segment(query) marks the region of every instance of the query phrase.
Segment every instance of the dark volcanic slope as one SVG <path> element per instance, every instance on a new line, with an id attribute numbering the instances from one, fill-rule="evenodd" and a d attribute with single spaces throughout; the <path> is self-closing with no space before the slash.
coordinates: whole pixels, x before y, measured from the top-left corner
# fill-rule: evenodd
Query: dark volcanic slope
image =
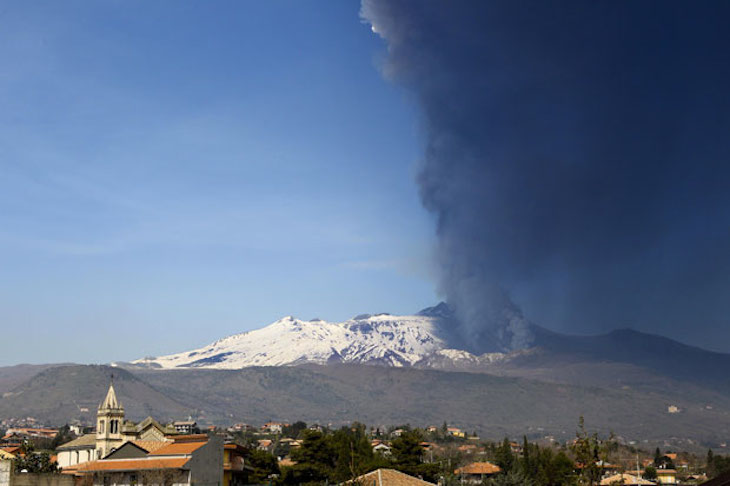
<path id="1" fill-rule="evenodd" d="M 357 420 L 370 424 L 389 424 L 408 423 L 420 425 L 448 422 L 479 431 L 492 437 L 527 435 L 535 436 L 554 435 L 567 438 L 573 436 L 578 417 L 584 415 L 588 424 L 607 432 L 612 430 L 629 439 L 661 439 L 673 437 L 692 438 L 715 444 L 730 433 L 730 403 L 726 397 L 719 396 L 711 403 L 690 399 L 669 398 L 661 393 L 619 389 L 604 389 L 544 383 L 530 380 L 469 373 L 452 373 L 406 368 L 388 368 L 358 365 L 312 366 L 290 368 L 250 368 L 236 371 L 214 370 L 142 371 L 139 376 L 178 401 L 198 404 L 207 418 L 229 422 L 234 419 L 254 423 L 273 419 L 328 423 L 339 423 Z M 669 414 L 666 407 L 671 404 L 679 406 L 682 413 Z"/>
<path id="2" fill-rule="evenodd" d="M 12 366 L 0 367 L 0 394 L 10 391 L 10 390 L 31 378 L 43 370 L 54 367 L 62 366 L 63 364 L 58 363 L 54 364 L 20 364 Z"/>
<path id="3" fill-rule="evenodd" d="M 730 397 L 698 387 L 684 392 L 675 381 L 658 382 L 652 378 L 651 386 L 616 386 L 605 382 L 625 372 L 614 363 L 602 365 L 596 361 L 589 372 L 595 374 L 594 382 L 607 384 L 606 388 L 555 383 L 481 373 L 446 372 L 430 370 L 354 365 L 249 368 L 241 370 L 129 370 L 99 366 L 66 366 L 45 370 L 0 398 L 0 418 L 33 416 L 51 424 L 61 424 L 76 418 L 91 420 L 114 372 L 117 390 L 130 418 L 139 419 L 147 415 L 163 420 L 193 416 L 201 422 L 228 424 L 239 421 L 257 424 L 270 420 L 300 420 L 336 425 L 357 420 L 374 425 L 409 424 L 417 425 L 438 424 L 447 421 L 491 438 L 552 435 L 562 439 L 573 437 L 579 416 L 583 415 L 590 427 L 605 432 L 613 431 L 629 440 L 692 439 L 714 447 L 730 435 Z M 669 414 L 668 405 L 677 405 L 682 412 Z M 578 365 L 563 365 L 563 370 L 573 370 Z M 541 378 L 538 366 L 531 369 Z"/>
<path id="4" fill-rule="evenodd" d="M 724 393 L 730 393 L 730 354 L 718 353 L 687 345 L 661 336 L 644 333 L 628 329 L 616 330 L 604 335 L 594 336 L 572 336 L 555 333 L 540 328 L 537 341 L 539 346 L 550 353 L 557 359 L 570 359 L 585 361 L 625 363 L 644 368 L 674 379 L 710 386 Z M 529 362 L 524 363 L 529 366 Z"/>
<path id="5" fill-rule="evenodd" d="M 125 370 L 106 366 L 88 365 L 70 365 L 46 369 L 9 392 L 5 392 L 0 400 L 0 417 L 24 417 L 31 416 L 53 424 L 63 424 L 77 419 L 94 424 L 97 407 L 105 395 L 113 373 L 115 387 L 129 418 L 138 419 L 151 415 L 161 420 L 187 416 L 188 409 L 153 388 L 148 384 Z"/>

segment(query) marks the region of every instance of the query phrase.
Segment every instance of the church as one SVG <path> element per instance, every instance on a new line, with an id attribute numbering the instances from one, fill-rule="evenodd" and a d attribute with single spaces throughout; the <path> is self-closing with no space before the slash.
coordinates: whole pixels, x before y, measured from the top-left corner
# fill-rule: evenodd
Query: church
<path id="1" fill-rule="evenodd" d="M 138 423 L 125 419 L 125 413 L 123 405 L 117 398 L 113 383 L 111 383 L 104 399 L 97 410 L 96 432 L 84 435 L 57 448 L 58 454 L 58 463 L 61 468 L 69 468 L 90 461 L 104 458 L 127 442 L 131 442 L 139 448 L 149 452 L 169 443 L 177 433 L 175 427 L 168 425 L 163 426 L 150 416 Z"/>

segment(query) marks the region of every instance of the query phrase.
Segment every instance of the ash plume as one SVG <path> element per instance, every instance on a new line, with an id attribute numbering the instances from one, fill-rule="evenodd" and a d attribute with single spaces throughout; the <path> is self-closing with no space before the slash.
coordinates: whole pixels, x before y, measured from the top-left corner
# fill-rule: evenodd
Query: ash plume
<path id="1" fill-rule="evenodd" d="M 524 348 L 534 341 L 534 329 L 511 299 L 523 308 L 527 317 L 555 330 L 588 333 L 629 326 L 682 338 L 689 328 L 706 334 L 705 346 L 730 335 L 727 326 L 730 309 L 730 43 L 726 20 L 730 11 L 728 2 L 443 1 L 363 0 L 362 16 L 389 45 L 383 74 L 412 93 L 421 109 L 425 149 L 418 179 L 423 205 L 435 216 L 440 270 L 440 291 L 455 310 L 463 338 L 486 350 Z"/>

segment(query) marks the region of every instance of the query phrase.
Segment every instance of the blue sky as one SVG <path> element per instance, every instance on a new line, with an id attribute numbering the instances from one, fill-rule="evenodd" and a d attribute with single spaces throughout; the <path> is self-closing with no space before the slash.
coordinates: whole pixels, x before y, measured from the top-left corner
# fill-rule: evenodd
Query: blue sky
<path id="1" fill-rule="evenodd" d="M 0 12 L 0 223 L 0 317 L 4 332 L 0 365 L 27 362 L 109 362 L 184 350 L 230 334 L 258 327 L 285 315 L 340 320 L 362 312 L 408 313 L 437 302 L 430 259 L 433 242 L 430 218 L 420 206 L 414 178 L 422 144 L 413 103 L 401 90 L 384 80 L 379 69 L 387 47 L 359 18 L 359 2 L 153 2 L 16 2 L 4 3 Z"/>

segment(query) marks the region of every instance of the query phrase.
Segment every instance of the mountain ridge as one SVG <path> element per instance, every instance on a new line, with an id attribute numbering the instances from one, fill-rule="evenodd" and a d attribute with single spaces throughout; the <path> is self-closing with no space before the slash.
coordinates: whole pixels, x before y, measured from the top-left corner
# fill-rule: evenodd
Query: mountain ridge
<path id="1" fill-rule="evenodd" d="M 241 369 L 252 366 L 293 366 L 305 364 L 325 364 L 346 363 L 457 371 L 480 372 L 521 376 L 537 368 L 559 368 L 554 364 L 606 362 L 625 363 L 686 381 L 697 381 L 730 392 L 730 383 L 723 370 L 730 368 L 730 354 L 709 351 L 661 336 L 624 328 L 593 336 L 560 334 L 526 321 L 534 338 L 533 346 L 522 350 L 475 353 L 468 350 L 453 312 L 447 304 L 443 302 L 412 315 L 362 314 L 342 322 L 331 322 L 320 319 L 306 321 L 287 316 L 263 328 L 232 335 L 197 349 L 158 357 L 138 359 L 120 366 L 168 369 Z M 471 348 L 489 348 L 477 344 Z"/>

